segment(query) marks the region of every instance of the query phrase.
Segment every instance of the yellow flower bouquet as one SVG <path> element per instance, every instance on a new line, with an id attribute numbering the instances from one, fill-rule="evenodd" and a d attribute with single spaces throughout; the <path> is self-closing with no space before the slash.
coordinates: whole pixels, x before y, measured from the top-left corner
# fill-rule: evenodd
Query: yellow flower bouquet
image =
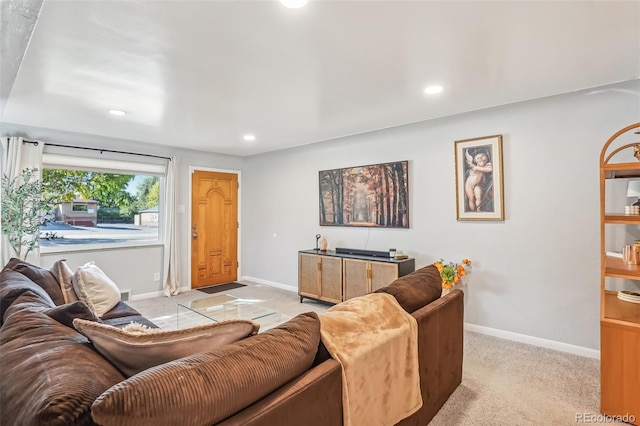
<path id="1" fill-rule="evenodd" d="M 471 261 L 468 259 L 463 259 L 460 264 L 450 262 L 446 265 L 442 259 L 441 259 L 434 263 L 440 274 L 442 282 L 442 288 L 447 290 L 452 288 L 455 285 L 460 284 L 461 278 L 471 273 Z"/>

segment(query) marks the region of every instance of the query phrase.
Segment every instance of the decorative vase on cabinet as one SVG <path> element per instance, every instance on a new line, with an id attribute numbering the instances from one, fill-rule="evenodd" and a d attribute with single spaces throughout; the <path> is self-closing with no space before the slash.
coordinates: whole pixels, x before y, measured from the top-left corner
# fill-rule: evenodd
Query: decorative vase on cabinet
<path id="1" fill-rule="evenodd" d="M 601 307 L 600 311 L 601 361 L 601 412 L 607 415 L 635 425 L 640 424 L 640 304 L 626 301 L 618 296 L 619 292 L 640 291 L 640 265 L 636 262 L 631 262 L 630 256 L 625 257 L 620 253 L 625 246 L 636 243 L 631 238 L 640 240 L 640 214 L 634 214 L 633 209 L 626 209 L 629 183 L 640 179 L 640 123 L 635 123 L 616 132 L 606 143 L 602 149 L 600 157 L 600 207 L 601 229 Z"/>

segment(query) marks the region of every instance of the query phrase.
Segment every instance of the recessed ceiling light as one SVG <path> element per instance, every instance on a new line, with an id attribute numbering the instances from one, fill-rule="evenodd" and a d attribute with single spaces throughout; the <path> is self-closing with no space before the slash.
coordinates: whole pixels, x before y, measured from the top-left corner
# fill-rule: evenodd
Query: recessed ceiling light
<path id="1" fill-rule="evenodd" d="M 307 4 L 307 0 L 280 0 L 281 4 L 289 8 L 300 8 Z"/>
<path id="2" fill-rule="evenodd" d="M 113 109 L 109 110 L 109 113 L 116 116 L 122 116 L 126 115 L 126 112 L 121 110 L 120 110 Z"/>
<path id="3" fill-rule="evenodd" d="M 435 94 L 439 93 L 443 91 L 443 87 L 438 85 L 432 85 L 434 86 L 429 86 L 424 89 L 425 93 L 428 94 Z"/>
<path id="4" fill-rule="evenodd" d="M 243 139 L 246 141 L 255 141 L 256 139 L 255 135 L 251 134 L 247 134 L 243 136 Z"/>

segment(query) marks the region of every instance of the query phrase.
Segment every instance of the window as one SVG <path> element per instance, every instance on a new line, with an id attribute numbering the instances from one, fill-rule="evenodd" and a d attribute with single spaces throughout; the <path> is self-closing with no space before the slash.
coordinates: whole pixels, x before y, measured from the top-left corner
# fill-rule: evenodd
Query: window
<path id="1" fill-rule="evenodd" d="M 85 204 L 73 204 L 72 209 L 72 211 L 82 211 L 87 212 L 88 210 L 87 205 Z"/>
<path id="2" fill-rule="evenodd" d="M 52 213 L 53 221 L 41 227 L 41 247 L 53 250 L 70 248 L 79 249 L 100 246 L 130 246 L 145 243 L 157 243 L 161 240 L 159 231 L 163 215 L 160 209 L 164 179 L 164 164 L 135 163 L 121 159 L 110 159 L 53 154 L 44 153 L 43 160 L 42 181 L 44 195 L 55 201 Z"/>

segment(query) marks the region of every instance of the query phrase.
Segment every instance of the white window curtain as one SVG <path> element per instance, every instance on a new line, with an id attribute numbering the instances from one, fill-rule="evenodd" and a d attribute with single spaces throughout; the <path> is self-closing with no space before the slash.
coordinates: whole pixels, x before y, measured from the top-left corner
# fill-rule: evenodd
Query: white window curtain
<path id="1" fill-rule="evenodd" d="M 176 207 L 175 203 L 176 197 L 176 182 L 175 175 L 177 158 L 173 156 L 167 164 L 165 186 L 164 209 L 165 219 L 163 222 L 163 230 L 164 252 L 163 260 L 164 294 L 169 297 L 179 294 L 180 289 L 179 262 L 177 246 Z"/>
<path id="2" fill-rule="evenodd" d="M 29 168 L 38 169 L 38 180 L 41 176 L 42 164 L 42 155 L 44 143 L 37 143 L 24 142 L 22 137 L 4 137 L 0 139 L 2 149 L 0 153 L 1 159 L 1 167 L 0 171 L 3 176 L 13 179 L 20 175 L 24 169 Z M 0 248 L 2 265 L 4 265 L 9 261 L 11 257 L 17 257 L 24 258 L 24 253 L 15 253 L 14 249 L 9 245 L 9 241 L 7 236 L 2 233 Z M 39 248 L 32 251 L 25 260 L 38 265 L 40 260 Z"/>

